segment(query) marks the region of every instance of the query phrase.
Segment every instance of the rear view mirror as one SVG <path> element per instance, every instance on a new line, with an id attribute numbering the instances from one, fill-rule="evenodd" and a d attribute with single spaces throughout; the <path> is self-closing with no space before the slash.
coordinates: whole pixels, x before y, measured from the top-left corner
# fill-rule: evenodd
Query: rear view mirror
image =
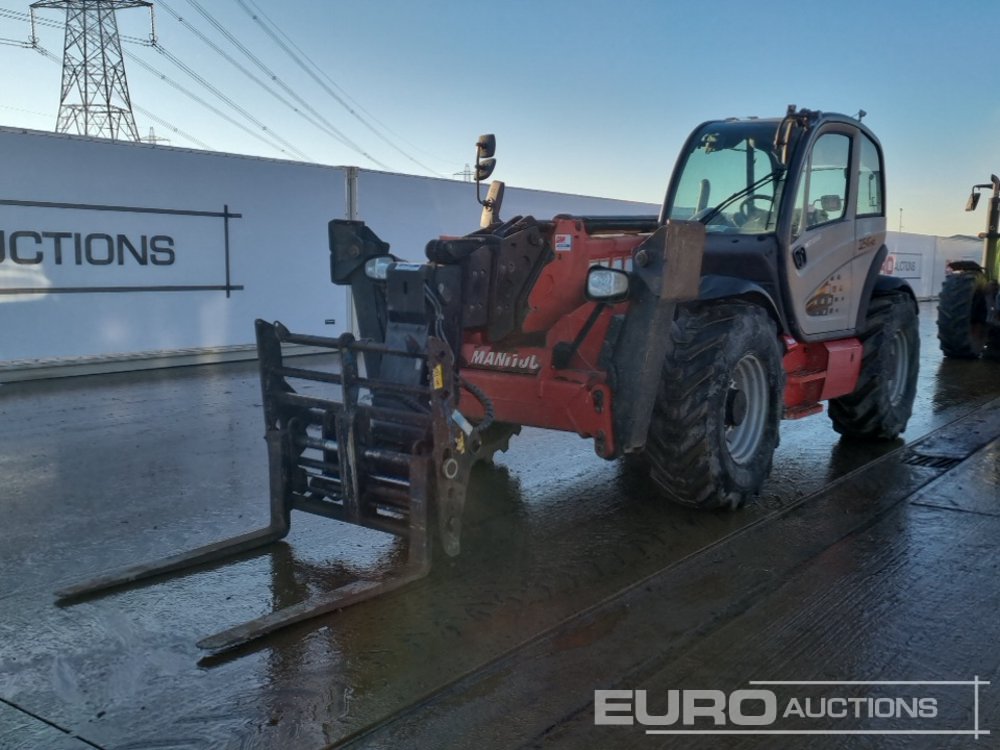
<path id="1" fill-rule="evenodd" d="M 823 195 L 820 199 L 821 209 L 826 212 L 831 213 L 839 213 L 842 209 L 842 201 L 839 195 L 833 194 L 829 195 Z"/>
<path id="2" fill-rule="evenodd" d="M 480 136 L 477 142 L 477 158 L 482 159 L 487 159 L 495 155 L 496 145 L 495 134 L 485 134 Z"/>
<path id="3" fill-rule="evenodd" d="M 965 208 L 966 211 L 974 211 L 978 204 L 980 197 L 980 193 L 974 190 L 970 195 Z"/>
<path id="4" fill-rule="evenodd" d="M 496 161 L 494 158 L 490 158 L 477 162 L 475 170 L 476 172 L 475 177 L 477 182 L 485 181 L 490 177 L 494 170 L 496 165 Z"/>
<path id="5" fill-rule="evenodd" d="M 496 139 L 494 134 L 480 135 L 476 145 L 476 153 L 475 176 L 477 200 L 483 208 L 481 219 L 481 227 L 486 228 L 500 222 L 499 215 L 504 189 L 503 182 L 495 182 L 491 185 L 488 196 L 485 201 L 481 198 L 480 187 L 481 183 L 490 178 L 496 166 L 496 161 L 494 157 L 496 149 Z"/>

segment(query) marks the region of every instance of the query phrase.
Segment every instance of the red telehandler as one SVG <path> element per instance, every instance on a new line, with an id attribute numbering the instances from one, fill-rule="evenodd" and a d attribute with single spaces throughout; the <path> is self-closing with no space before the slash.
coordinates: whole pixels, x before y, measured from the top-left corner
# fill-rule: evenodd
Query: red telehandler
<path id="1" fill-rule="evenodd" d="M 69 600 L 211 561 L 279 539 L 288 533 L 292 509 L 397 534 L 409 541 L 409 562 L 400 575 L 380 582 L 361 581 L 200 641 L 210 651 L 224 651 L 282 627 L 385 592 L 427 574 L 434 536 L 447 555 L 457 555 L 470 466 L 501 448 L 524 425 L 576 432 L 606 460 L 628 456 L 665 498 L 694 508 L 737 508 L 758 492 L 768 476 L 782 421 L 821 412 L 825 400 L 834 429 L 849 439 L 886 440 L 901 434 L 911 413 L 918 370 L 917 304 L 906 281 L 879 274 L 887 253 L 883 161 L 880 142 L 857 118 L 790 107 L 784 117 L 717 120 L 699 125 L 683 146 L 659 216 L 573 216 L 500 218 L 504 185 L 494 181 L 485 200 L 479 229 L 465 236 L 429 241 L 424 263 L 403 262 L 363 222 L 334 220 L 329 225 L 331 280 L 352 287 L 358 331 L 331 338 L 292 333 L 279 323 L 256 322 L 270 471 L 270 527 L 153 564 L 139 565 L 58 593 Z M 305 344 L 338 353 L 339 367 L 323 369 L 285 361 L 283 344 Z M 477 143 L 476 187 L 494 171 L 495 138 L 486 135 Z"/>

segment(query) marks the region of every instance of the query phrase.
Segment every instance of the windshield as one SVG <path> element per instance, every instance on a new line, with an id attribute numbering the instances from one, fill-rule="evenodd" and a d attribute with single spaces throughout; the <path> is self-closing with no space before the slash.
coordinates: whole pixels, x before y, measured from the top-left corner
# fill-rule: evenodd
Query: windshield
<path id="1" fill-rule="evenodd" d="M 786 171 L 773 152 L 774 136 L 779 123 L 773 121 L 742 121 L 709 123 L 695 136 L 693 148 L 680 166 L 680 175 L 667 217 L 678 220 L 699 220 L 706 224 L 706 231 L 742 234 L 758 234 L 774 231 Z"/>

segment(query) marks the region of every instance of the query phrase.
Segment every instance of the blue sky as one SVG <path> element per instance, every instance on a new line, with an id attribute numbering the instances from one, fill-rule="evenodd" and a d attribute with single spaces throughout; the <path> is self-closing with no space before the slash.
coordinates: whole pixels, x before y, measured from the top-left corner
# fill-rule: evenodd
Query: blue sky
<path id="1" fill-rule="evenodd" d="M 783 114 L 788 104 L 852 114 L 863 108 L 887 155 L 889 228 L 909 231 L 933 234 L 978 233 L 985 224 L 984 208 L 971 215 L 962 211 L 969 187 L 1000 169 L 1000 75 L 995 60 L 1000 34 L 1000 1 L 893 0 L 680 2 L 675 0 L 505 0 L 493 4 L 451 0 L 297 0 L 254 0 L 259 8 L 330 77 L 368 127 L 306 75 L 244 11 L 239 0 L 200 0 L 202 6 L 298 95 L 359 147 L 355 151 L 306 121 L 243 75 L 170 14 L 170 8 L 260 76 L 264 76 L 185 0 L 167 0 L 156 9 L 157 36 L 164 49 L 208 79 L 265 126 L 315 162 L 451 176 L 470 162 L 476 137 L 483 132 L 497 133 L 499 166 L 494 176 L 514 185 L 659 203 L 682 141 L 699 122 L 716 117 Z M 131 60 L 126 63 L 133 102 L 214 149 L 284 158 L 282 153 L 198 105 Z M 0 44 L 0 124 L 52 130 L 58 108 L 60 67 L 31 50 Z M 127 44 L 125 49 L 237 119 L 241 118 L 155 50 Z M 146 36 L 149 15 L 137 8 L 119 13 L 122 34 Z M 143 136 L 153 127 L 174 146 L 196 145 L 137 111 L 136 121 Z M 0 15 L 0 38 L 27 39 L 28 24 Z M 46 26 L 39 29 L 40 44 L 61 56 L 62 31 Z M 30 3 L 0 0 L 0 9 L 25 13 Z M 49 22 L 61 20 L 61 11 L 40 12 Z"/>

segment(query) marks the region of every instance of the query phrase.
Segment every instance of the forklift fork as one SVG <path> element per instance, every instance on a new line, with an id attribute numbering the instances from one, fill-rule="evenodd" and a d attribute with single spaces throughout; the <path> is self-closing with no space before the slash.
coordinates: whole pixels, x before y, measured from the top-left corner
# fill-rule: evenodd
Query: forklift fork
<path id="1" fill-rule="evenodd" d="M 385 594 L 426 576 L 430 568 L 429 501 L 436 493 L 463 499 L 471 458 L 463 453 L 464 442 L 453 419 L 457 391 L 452 352 L 445 341 L 429 336 L 425 351 L 394 348 L 383 344 L 357 340 L 349 333 L 333 338 L 292 334 L 282 324 L 257 321 L 256 330 L 269 462 L 270 524 L 265 528 L 148 563 L 128 567 L 55 592 L 60 604 L 69 604 L 138 582 L 222 560 L 282 539 L 289 533 L 292 509 L 387 532 L 408 539 L 408 561 L 397 574 L 379 581 L 360 580 L 205 638 L 196 644 L 214 655 L 239 647 L 280 629 Z M 367 378 L 359 374 L 358 356 L 409 358 L 424 374 L 419 385 Z M 282 351 L 282 343 L 319 347 L 339 355 L 339 372 L 286 366 Z M 301 390 L 329 389 L 335 393 L 323 396 L 297 392 L 288 382 L 298 383 Z"/>

